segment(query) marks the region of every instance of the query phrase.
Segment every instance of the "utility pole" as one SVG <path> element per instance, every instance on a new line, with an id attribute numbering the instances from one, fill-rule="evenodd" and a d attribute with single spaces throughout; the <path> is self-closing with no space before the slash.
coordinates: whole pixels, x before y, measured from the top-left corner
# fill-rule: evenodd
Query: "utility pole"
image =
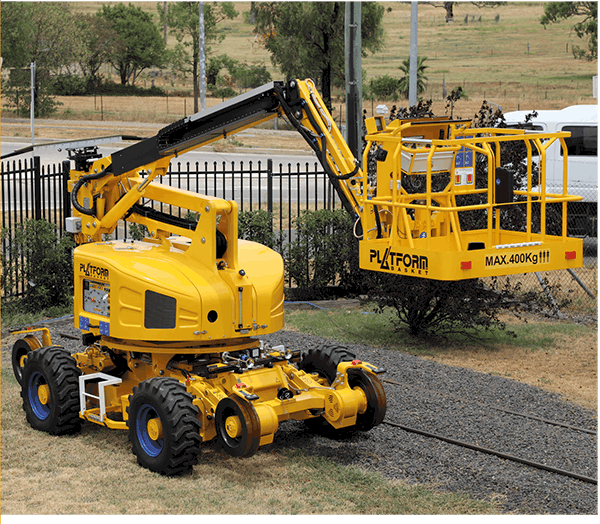
<path id="1" fill-rule="evenodd" d="M 418 24 L 418 1 L 411 1 L 411 33 L 410 37 L 409 82 L 409 107 L 416 106 L 417 102 L 417 72 L 418 62 L 417 58 L 418 46 L 417 42 Z"/>
<path id="2" fill-rule="evenodd" d="M 165 1 L 163 2 L 164 20 L 163 28 L 164 34 L 164 40 L 165 46 L 167 43 L 167 32 L 168 28 L 167 21 L 167 2 Z"/>
<path id="3" fill-rule="evenodd" d="M 31 142 L 33 146 L 35 141 L 34 130 L 35 108 L 35 74 L 36 66 L 35 62 L 31 62 L 30 66 L 31 68 L 31 77 L 30 81 L 31 85 L 30 119 L 31 121 Z"/>
<path id="4" fill-rule="evenodd" d="M 346 2 L 345 11 L 345 53 L 346 61 L 345 65 L 346 87 L 346 111 L 347 115 L 346 126 L 347 143 L 355 157 L 360 163 L 362 156 L 362 125 L 363 121 L 362 110 L 362 98 L 361 35 L 361 2 Z"/>
<path id="5" fill-rule="evenodd" d="M 204 2 L 199 2 L 199 79 L 200 101 L 200 110 L 206 110 L 206 74 L 205 51 L 205 37 L 204 14 Z"/>

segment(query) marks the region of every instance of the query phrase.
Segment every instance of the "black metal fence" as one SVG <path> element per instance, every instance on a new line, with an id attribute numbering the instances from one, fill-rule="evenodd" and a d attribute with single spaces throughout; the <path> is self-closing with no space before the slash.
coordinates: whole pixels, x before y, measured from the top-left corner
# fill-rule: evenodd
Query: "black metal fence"
<path id="1" fill-rule="evenodd" d="M 238 202 L 240 212 L 262 209 L 272 212 L 274 229 L 280 231 L 284 240 L 293 238 L 294 220 L 304 209 L 337 209 L 342 207 L 338 196 L 319 163 L 313 160 L 300 163 L 274 163 L 270 158 L 263 162 L 174 162 L 160 182 L 172 186 Z M 68 191 L 69 161 L 56 165 L 42 166 L 38 156 L 31 159 L 5 162 L 0 165 L 2 215 L 1 224 L 3 230 L 2 253 L 7 253 L 7 246 L 13 238 L 15 226 L 31 219 L 44 219 L 56 225 L 58 235 L 63 235 L 65 220 L 71 213 L 70 195 Z M 576 278 L 566 272 L 549 272 L 545 274 L 515 275 L 524 288 L 542 288 L 540 279 L 546 280 L 554 291 L 574 298 L 586 312 L 595 311 L 597 287 L 597 237 L 584 237 L 584 267 L 576 270 Z M 120 223 L 112 238 L 127 238 L 129 233 L 125 223 Z M 26 283 L 20 282 L 15 291 L 18 295 L 25 290 Z"/>
<path id="2" fill-rule="evenodd" d="M 340 200 L 319 163 L 313 160 L 300 163 L 274 163 L 270 158 L 263 162 L 173 162 L 167 173 L 159 182 L 175 187 L 238 202 L 240 212 L 262 209 L 272 213 L 274 229 L 281 231 L 283 238 L 291 238 L 295 218 L 305 209 L 337 209 L 342 207 Z M 70 194 L 68 188 L 70 162 L 66 161 L 57 165 L 42 165 L 38 156 L 33 158 L 4 162 L 0 165 L 2 217 L 1 224 L 3 232 L 2 253 L 8 253 L 7 246 L 13 241 L 16 226 L 32 219 L 44 219 L 56 225 L 58 235 L 62 237 L 67 217 L 71 216 Z M 127 238 L 130 234 L 127 225 L 122 221 L 111 236 L 116 239 Z M 26 282 L 19 282 L 14 293 L 18 295 L 25 290 Z"/>

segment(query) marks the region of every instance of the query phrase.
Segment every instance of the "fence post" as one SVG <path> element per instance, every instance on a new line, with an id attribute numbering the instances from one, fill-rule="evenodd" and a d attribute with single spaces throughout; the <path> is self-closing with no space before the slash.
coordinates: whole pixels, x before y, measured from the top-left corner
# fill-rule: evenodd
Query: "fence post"
<path id="1" fill-rule="evenodd" d="M 268 203 L 267 201 L 268 208 L 268 212 L 272 214 L 273 212 L 273 161 L 269 158 L 267 161 L 267 195 Z"/>
<path id="2" fill-rule="evenodd" d="M 37 220 L 41 220 L 42 216 L 42 203 L 41 180 L 41 164 L 39 156 L 33 156 L 33 193 L 34 219 Z M 21 203 L 21 205 L 27 205 L 27 203 Z"/>
<path id="3" fill-rule="evenodd" d="M 70 165 L 71 165 L 69 160 L 64 160 L 62 163 L 62 186 L 61 184 L 63 195 L 63 216 L 66 222 L 66 218 L 71 217 L 71 203 L 70 194 L 68 190 L 68 183 L 70 179 Z"/>

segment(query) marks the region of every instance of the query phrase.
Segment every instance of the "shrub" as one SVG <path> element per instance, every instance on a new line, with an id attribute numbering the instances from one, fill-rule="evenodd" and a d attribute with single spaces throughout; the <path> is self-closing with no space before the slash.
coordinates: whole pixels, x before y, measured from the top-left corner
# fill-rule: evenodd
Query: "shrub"
<path id="1" fill-rule="evenodd" d="M 272 214 L 264 210 L 255 210 L 251 211 L 240 212 L 238 218 L 238 237 L 242 239 L 255 241 L 268 247 L 273 248 L 275 244 L 275 236 L 272 225 Z"/>
<path id="2" fill-rule="evenodd" d="M 9 296 L 14 292 L 18 280 L 24 280 L 27 284 L 27 290 L 19 305 L 29 313 L 36 313 L 52 307 L 58 307 L 70 305 L 73 294 L 73 273 L 72 250 L 74 242 L 71 236 L 64 236 L 57 240 L 55 225 L 43 220 L 30 220 L 15 227 L 14 236 L 1 256 L 2 270 L 1 286 L 4 296 Z M 2 240 L 8 239 L 8 230 L 2 230 Z"/>
<path id="3" fill-rule="evenodd" d="M 51 90 L 53 95 L 68 96 L 83 96 L 89 94 L 87 81 L 83 76 L 72 75 L 59 75 L 53 78 Z"/>
<path id="4" fill-rule="evenodd" d="M 357 246 L 353 239 L 351 216 L 344 210 L 338 210 L 332 211 L 324 209 L 315 211 L 303 211 L 299 217 L 293 221 L 296 228 L 296 237 L 291 239 L 285 251 L 286 269 L 288 276 L 298 287 L 297 294 L 298 298 L 313 299 L 327 298 L 328 294 L 328 286 L 340 285 L 345 288 L 349 278 L 352 262 L 356 257 L 356 250 Z"/>
<path id="5" fill-rule="evenodd" d="M 369 89 L 372 97 L 378 100 L 397 100 L 399 97 L 399 80 L 388 75 L 384 75 L 375 78 L 371 80 Z"/>

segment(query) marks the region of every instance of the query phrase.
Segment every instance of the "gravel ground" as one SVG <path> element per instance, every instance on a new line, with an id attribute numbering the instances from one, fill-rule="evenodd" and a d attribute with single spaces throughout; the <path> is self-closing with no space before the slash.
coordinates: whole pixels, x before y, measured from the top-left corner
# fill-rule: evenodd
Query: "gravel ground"
<path id="1" fill-rule="evenodd" d="M 559 396 L 501 377 L 442 365 L 406 354 L 358 345 L 347 346 L 358 357 L 388 370 L 381 378 L 398 382 L 401 386 L 384 383 L 388 404 L 386 420 L 481 446 L 588 477 L 597 478 L 597 436 L 502 413 L 489 407 L 494 406 L 597 431 L 597 414 L 561 400 Z M 398 429 L 384 423 L 368 432 L 334 440 L 308 432 L 304 423 L 292 421 L 281 424 L 270 450 L 295 448 L 339 462 L 378 472 L 386 477 L 414 484 L 430 484 L 440 491 L 468 493 L 476 499 L 494 501 L 504 513 L 525 514 L 597 514 L 597 486 L 582 481 L 513 462 Z M 264 338 L 273 344 L 282 344 L 292 349 L 307 349 L 331 342 L 321 338 L 289 331 L 282 331 Z M 53 342 L 74 351 L 82 350 L 78 340 L 60 337 L 59 333 L 79 335 L 70 321 L 50 324 Z M 7 365 L 14 338 L 2 335 L 2 362 Z"/>

